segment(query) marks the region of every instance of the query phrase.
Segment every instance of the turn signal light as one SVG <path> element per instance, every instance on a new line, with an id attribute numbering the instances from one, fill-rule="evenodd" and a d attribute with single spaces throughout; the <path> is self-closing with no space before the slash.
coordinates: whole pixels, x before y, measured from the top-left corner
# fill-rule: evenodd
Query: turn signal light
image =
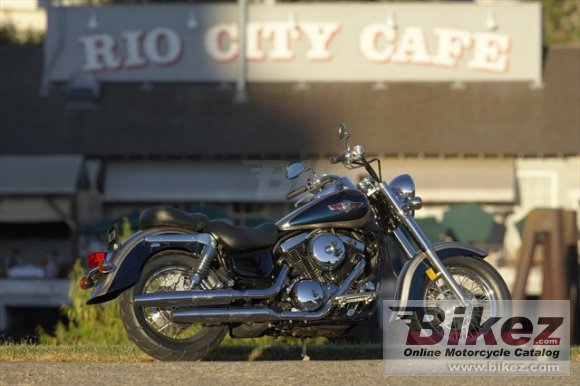
<path id="1" fill-rule="evenodd" d="M 86 276 L 82 276 L 79 284 L 81 289 L 86 290 L 88 287 L 87 280 Z"/>
<path id="2" fill-rule="evenodd" d="M 104 261 L 106 259 L 107 253 L 105 252 L 92 252 L 88 257 L 88 267 L 89 269 L 93 269 L 98 267 L 100 262 Z"/>
<path id="3" fill-rule="evenodd" d="M 414 210 L 418 210 L 422 208 L 423 206 L 423 202 L 421 198 L 417 196 L 414 197 L 410 199 L 410 204 L 411 206 Z"/>

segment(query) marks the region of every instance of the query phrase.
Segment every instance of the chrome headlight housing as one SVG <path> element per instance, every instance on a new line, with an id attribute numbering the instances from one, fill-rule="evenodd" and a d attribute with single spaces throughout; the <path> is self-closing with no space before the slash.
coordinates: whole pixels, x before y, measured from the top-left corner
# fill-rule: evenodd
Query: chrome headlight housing
<path id="1" fill-rule="evenodd" d="M 410 212 L 413 216 L 415 210 L 421 209 L 423 204 L 421 198 L 415 196 L 415 184 L 411 176 L 407 174 L 403 174 L 396 177 L 391 181 L 389 185 L 390 187 L 396 195 L 402 207 L 406 212 Z"/>
<path id="2" fill-rule="evenodd" d="M 398 197 L 405 201 L 415 196 L 415 186 L 414 182 L 412 178 L 409 174 L 403 174 L 396 177 L 391 181 L 389 185 L 393 191 L 397 194 Z"/>

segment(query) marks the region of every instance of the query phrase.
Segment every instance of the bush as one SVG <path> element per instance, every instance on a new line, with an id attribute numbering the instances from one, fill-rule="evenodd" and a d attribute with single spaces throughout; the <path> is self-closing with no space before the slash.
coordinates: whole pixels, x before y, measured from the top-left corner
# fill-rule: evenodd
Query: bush
<path id="1" fill-rule="evenodd" d="M 90 291 L 82 290 L 79 286 L 79 282 L 84 272 L 81 262 L 77 259 L 70 275 L 70 282 L 69 297 L 72 305 L 62 306 L 62 315 L 67 319 L 68 323 L 59 321 L 52 336 L 42 329 L 39 333 L 40 343 L 61 345 L 94 344 L 113 344 L 128 343 L 129 341 L 121 322 L 119 315 L 119 305 L 117 300 L 102 304 L 89 306 L 85 304 L 90 295 Z"/>
<path id="2" fill-rule="evenodd" d="M 44 33 L 42 32 L 30 30 L 18 30 L 13 24 L 5 23 L 0 26 L 0 45 L 3 46 L 28 45 L 37 45 L 41 44 L 44 38 Z"/>

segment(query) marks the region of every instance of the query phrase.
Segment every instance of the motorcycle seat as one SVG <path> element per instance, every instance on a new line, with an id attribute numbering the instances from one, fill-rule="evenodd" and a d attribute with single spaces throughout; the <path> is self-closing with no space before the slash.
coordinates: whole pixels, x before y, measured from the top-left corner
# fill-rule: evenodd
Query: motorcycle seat
<path id="1" fill-rule="evenodd" d="M 140 215 L 139 220 L 139 225 L 140 229 L 146 229 L 159 226 L 175 226 L 184 228 L 196 232 L 202 231 L 208 223 L 208 217 L 202 213 L 188 213 L 172 207 L 166 206 L 159 206 L 145 209 Z"/>
<path id="2" fill-rule="evenodd" d="M 275 224 L 270 221 L 255 227 L 245 227 L 233 225 L 223 221 L 215 220 L 210 220 L 205 227 L 205 231 L 211 234 L 222 242 L 226 246 L 235 250 L 249 250 L 263 248 L 271 246 L 275 244 L 278 237 L 278 230 Z"/>

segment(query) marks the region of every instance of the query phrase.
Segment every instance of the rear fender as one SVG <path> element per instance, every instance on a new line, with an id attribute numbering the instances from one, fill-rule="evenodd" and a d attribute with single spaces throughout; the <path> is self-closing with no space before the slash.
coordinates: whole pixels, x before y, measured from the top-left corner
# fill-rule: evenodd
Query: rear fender
<path id="1" fill-rule="evenodd" d="M 105 302 L 116 298 L 126 289 L 131 287 L 139 280 L 142 269 L 145 263 L 150 256 L 167 249 L 178 250 L 196 254 L 200 253 L 205 245 L 202 241 L 208 240 L 209 235 L 204 233 L 196 233 L 192 234 L 190 230 L 176 227 L 157 227 L 137 232 L 128 239 L 109 257 L 107 262 L 113 265 L 115 268 L 111 273 L 103 275 L 96 284 L 90 297 L 86 304 L 96 304 Z M 168 234 L 192 235 L 192 241 L 187 243 L 172 243 L 147 240 L 145 239 L 160 235 L 170 235 Z"/>
<path id="2" fill-rule="evenodd" d="M 426 271 L 429 267 L 425 254 L 419 251 L 413 258 L 408 260 L 402 268 L 398 277 L 394 300 L 422 300 L 424 282 L 426 275 Z M 438 256 L 442 261 L 450 257 L 459 256 L 485 258 L 488 252 L 462 243 L 454 242 L 440 242 L 432 244 Z"/>

